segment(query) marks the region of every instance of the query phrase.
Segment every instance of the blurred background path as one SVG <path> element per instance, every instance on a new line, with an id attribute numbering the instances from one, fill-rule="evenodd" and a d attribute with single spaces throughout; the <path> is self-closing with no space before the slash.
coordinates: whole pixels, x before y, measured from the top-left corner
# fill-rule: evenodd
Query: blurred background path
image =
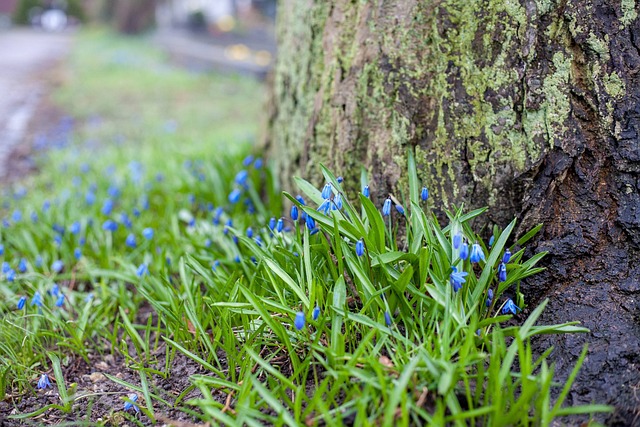
<path id="1" fill-rule="evenodd" d="M 0 30 L 0 179 L 7 179 L 8 163 L 13 153 L 24 142 L 29 122 L 37 110 L 37 106 L 51 83 L 51 69 L 68 54 L 73 36 L 71 32 L 55 33 L 48 33 L 38 30 L 19 28 Z"/>

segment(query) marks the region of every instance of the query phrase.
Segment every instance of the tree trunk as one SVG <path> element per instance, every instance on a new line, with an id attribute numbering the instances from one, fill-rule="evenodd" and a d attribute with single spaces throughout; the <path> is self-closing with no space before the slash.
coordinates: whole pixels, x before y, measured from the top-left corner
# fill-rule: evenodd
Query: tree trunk
<path id="1" fill-rule="evenodd" d="M 127 34 L 138 34 L 148 30 L 154 25 L 155 19 L 155 12 L 156 0 L 116 0 L 110 4 L 113 9 L 113 18 L 115 27 L 122 33 Z"/>
<path id="2" fill-rule="evenodd" d="M 552 338 L 559 377 L 567 376 L 585 341 L 589 343 L 589 354 L 568 403 L 610 403 L 618 408 L 614 418 L 630 425 L 640 414 L 640 354 L 640 21 L 635 0 L 534 0 L 388 0 L 368 1 L 284 0 L 279 8 L 279 56 L 274 77 L 267 146 L 286 186 L 293 175 L 302 175 L 321 185 L 318 163 L 322 162 L 344 177 L 350 190 L 359 190 L 360 165 L 368 170 L 378 205 L 389 192 L 400 194 L 407 189 L 406 149 L 415 150 L 421 179 L 428 184 L 435 207 L 446 208 L 463 203 L 471 207 L 490 205 L 488 221 L 503 226 L 516 215 L 520 218 L 520 234 L 542 221 L 544 228 L 531 247 L 533 251 L 549 251 L 546 272 L 523 284 L 531 308 L 548 296 L 551 300 L 543 322 L 581 321 L 592 333 Z"/>

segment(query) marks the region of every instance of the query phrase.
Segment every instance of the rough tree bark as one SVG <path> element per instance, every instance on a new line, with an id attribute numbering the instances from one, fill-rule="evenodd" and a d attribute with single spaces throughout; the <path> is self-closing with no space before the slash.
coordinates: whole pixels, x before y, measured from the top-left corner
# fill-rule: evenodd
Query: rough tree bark
<path id="1" fill-rule="evenodd" d="M 640 422 L 640 254 L 640 21 L 635 0 L 331 0 L 283 0 L 278 13 L 279 56 L 274 78 L 267 145 L 286 184 L 294 174 L 313 178 L 320 185 L 317 164 L 322 161 L 344 177 L 351 190 L 358 190 L 361 164 L 370 171 L 372 191 L 380 201 L 390 190 L 399 195 L 406 186 L 406 149 L 415 149 L 421 179 L 429 186 L 435 205 L 445 208 L 465 202 L 467 206 L 490 206 L 489 221 L 503 226 L 516 215 L 521 221 L 520 234 L 541 221 L 546 225 L 532 246 L 532 251 L 549 251 L 545 273 L 523 285 L 531 306 L 548 296 L 551 300 L 543 322 L 581 321 L 592 333 L 554 338 L 554 357 L 560 377 L 566 377 L 585 341 L 590 345 L 589 355 L 568 403 L 611 403 L 618 409 L 608 422 L 629 425 Z"/>

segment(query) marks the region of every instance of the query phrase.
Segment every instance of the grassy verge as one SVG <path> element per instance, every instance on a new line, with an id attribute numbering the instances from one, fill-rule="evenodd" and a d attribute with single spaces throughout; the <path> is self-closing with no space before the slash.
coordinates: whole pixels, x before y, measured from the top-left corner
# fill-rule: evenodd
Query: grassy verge
<path id="1" fill-rule="evenodd" d="M 585 332 L 574 324 L 536 326 L 543 305 L 522 316 L 519 282 L 536 273 L 541 254 L 525 260 L 523 246 L 532 233 L 516 241 L 510 235 L 515 223 L 494 233 L 493 242 L 483 242 L 473 229 L 474 219 L 484 211 L 453 212 L 444 228 L 431 216 L 413 167 L 409 167 L 410 195 L 406 201 L 388 199 L 387 206 L 375 206 L 366 194 L 346 194 L 334 174 L 324 169 L 327 185 L 322 192 L 299 178 L 300 197 L 282 196 L 262 159 L 250 155 L 263 89 L 252 81 L 231 77 L 190 75 L 167 66 L 159 55 L 144 44 L 99 33 L 81 34 L 70 63 L 68 79 L 56 99 L 72 116 L 42 140 L 41 174 L 4 197 L 4 223 L 0 232 L 3 262 L 0 344 L 0 395 L 14 409 L 11 420 L 38 418 L 50 422 L 151 425 L 172 418 L 218 422 L 227 425 L 423 425 L 548 425 L 555 417 L 609 410 L 601 406 L 563 407 L 571 382 L 556 384 L 545 354 L 534 360 L 529 340 L 537 334 Z M 85 370 L 93 384 L 73 373 L 80 363 Z M 397 226 L 406 227 L 406 237 L 397 242 Z M 551 403 L 552 390 L 559 391 L 560 399 Z M 285 205 L 290 215 L 280 217 Z"/>

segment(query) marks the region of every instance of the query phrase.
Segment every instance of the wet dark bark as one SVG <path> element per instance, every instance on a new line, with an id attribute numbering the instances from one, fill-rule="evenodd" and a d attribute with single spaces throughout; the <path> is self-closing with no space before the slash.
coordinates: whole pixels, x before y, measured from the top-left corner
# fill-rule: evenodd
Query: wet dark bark
<path id="1" fill-rule="evenodd" d="M 548 296 L 551 301 L 542 321 L 549 323 L 580 320 L 592 333 L 550 338 L 555 348 L 553 355 L 560 377 L 567 377 L 585 341 L 589 343 L 589 355 L 569 399 L 570 404 L 598 402 L 616 405 L 617 412 L 607 423 L 640 424 L 640 118 L 640 22 L 635 1 L 454 1 L 389 0 L 374 2 L 291 0 L 283 2 L 279 14 L 280 57 L 275 74 L 267 144 L 286 184 L 293 174 L 314 178 L 319 185 L 317 163 L 321 161 L 343 176 L 354 191 L 359 187 L 360 164 L 371 172 L 373 192 L 382 198 L 390 191 L 400 195 L 406 187 L 406 149 L 414 149 L 422 177 L 429 185 L 437 208 L 458 204 L 492 207 L 488 220 L 503 226 L 514 216 L 521 218 L 520 234 L 542 221 L 545 227 L 530 247 L 532 251 L 548 251 L 547 271 L 523 285 L 531 307 Z"/>

